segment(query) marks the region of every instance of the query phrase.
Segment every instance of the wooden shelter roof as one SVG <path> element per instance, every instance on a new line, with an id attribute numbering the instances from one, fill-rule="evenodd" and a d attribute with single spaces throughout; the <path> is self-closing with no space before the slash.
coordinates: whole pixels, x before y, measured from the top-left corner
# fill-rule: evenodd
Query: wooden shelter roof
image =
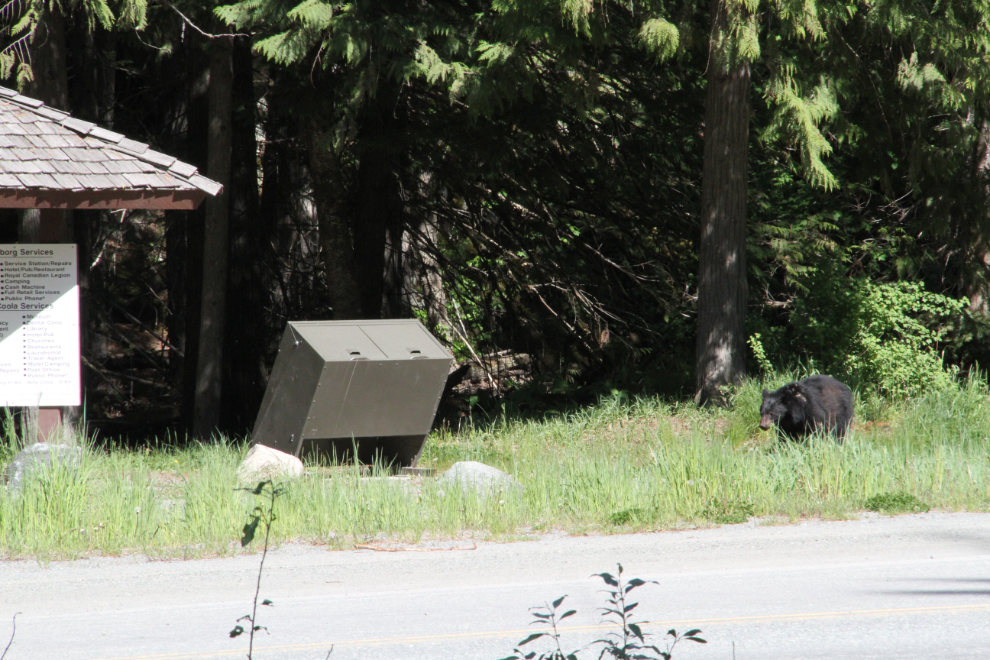
<path id="1" fill-rule="evenodd" d="M 208 195 L 218 195 L 222 189 L 221 185 L 199 174 L 197 168 L 116 133 L 78 119 L 8 88 L 0 87 L 0 208 L 63 208 L 119 209 L 127 208 L 194 209 Z"/>

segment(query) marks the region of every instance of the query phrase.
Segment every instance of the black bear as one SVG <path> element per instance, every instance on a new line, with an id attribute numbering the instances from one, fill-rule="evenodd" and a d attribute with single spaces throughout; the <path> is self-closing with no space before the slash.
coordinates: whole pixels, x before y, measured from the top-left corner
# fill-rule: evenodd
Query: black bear
<path id="1" fill-rule="evenodd" d="M 815 375 L 786 385 L 772 392 L 763 389 L 760 428 L 766 430 L 775 424 L 787 437 L 798 438 L 819 430 L 835 435 L 841 442 L 853 417 L 852 393 L 849 387 L 832 377 L 825 375 Z"/>

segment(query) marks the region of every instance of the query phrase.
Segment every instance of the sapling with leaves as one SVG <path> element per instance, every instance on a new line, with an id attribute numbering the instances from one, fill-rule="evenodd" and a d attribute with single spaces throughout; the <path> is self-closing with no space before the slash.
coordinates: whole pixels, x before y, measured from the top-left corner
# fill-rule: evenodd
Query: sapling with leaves
<path id="1" fill-rule="evenodd" d="M 666 637 L 670 637 L 664 650 L 646 641 L 651 635 L 643 632 L 642 627 L 647 621 L 633 621 L 631 615 L 638 606 L 638 602 L 627 602 L 628 595 L 635 589 L 647 584 L 658 584 L 654 581 L 646 581 L 637 578 L 624 582 L 622 577 L 623 569 L 619 563 L 617 576 L 606 572 L 594 575 L 603 580 L 609 588 L 603 591 L 608 594 L 605 607 L 601 608 L 604 620 L 617 626 L 621 632 L 611 633 L 589 644 L 587 648 L 599 646 L 598 659 L 607 657 L 619 660 L 671 660 L 673 649 L 680 641 L 687 640 L 705 644 L 706 640 L 699 637 L 700 629 L 692 629 L 679 635 L 675 629 L 668 630 Z M 513 654 L 501 660 L 577 660 L 579 651 L 563 652 L 560 641 L 559 623 L 575 614 L 577 610 L 569 610 L 558 616 L 557 612 L 567 595 L 564 595 L 549 605 L 530 609 L 535 619 L 530 624 L 548 625 L 551 630 L 532 634 L 520 641 Z M 537 655 L 536 651 L 524 652 L 519 648 L 542 638 L 552 639 L 554 647 L 551 651 Z"/>
<path id="2" fill-rule="evenodd" d="M 559 623 L 565 619 L 576 614 L 576 610 L 570 610 L 558 616 L 557 611 L 567 596 L 563 595 L 549 604 L 539 607 L 530 608 L 534 619 L 530 624 L 548 625 L 552 632 L 549 631 L 534 633 L 519 642 L 518 646 L 523 646 L 542 638 L 548 638 L 553 640 L 554 648 L 550 652 L 539 655 L 537 660 L 577 660 L 577 651 L 565 654 L 560 646 L 560 634 L 558 628 Z M 531 660 L 537 656 L 535 652 L 524 653 L 518 647 L 513 650 L 515 654 L 502 660 Z"/>
<path id="3" fill-rule="evenodd" d="M 604 646 L 600 657 L 607 656 L 621 660 L 660 658 L 670 660 L 674 646 L 682 640 L 688 640 L 703 644 L 708 642 L 697 636 L 701 629 L 692 629 L 680 635 L 672 628 L 667 633 L 667 637 L 672 637 L 665 650 L 661 650 L 655 645 L 647 644 L 647 639 L 650 635 L 642 631 L 642 626 L 646 621 L 632 621 L 632 611 L 638 606 L 638 602 L 628 603 L 627 596 L 634 590 L 646 584 L 658 584 L 654 581 L 646 581 L 636 578 L 624 583 L 622 578 L 623 568 L 619 563 L 616 577 L 606 572 L 598 574 L 610 589 L 606 590 L 608 594 L 607 606 L 601 609 L 604 619 L 619 626 L 622 633 L 608 633 L 605 637 L 594 642 Z"/>
<path id="4" fill-rule="evenodd" d="M 251 489 L 238 489 L 250 492 L 254 495 L 263 497 L 263 503 L 255 506 L 249 520 L 243 527 L 241 543 L 243 548 L 249 545 L 255 538 L 259 525 L 264 525 L 264 546 L 258 572 L 252 612 L 239 618 L 234 628 L 230 631 L 229 636 L 235 638 L 248 631 L 249 641 L 248 660 L 253 659 L 253 644 L 255 633 L 262 629 L 268 632 L 267 628 L 257 624 L 257 613 L 261 579 L 269 545 L 271 527 L 276 520 L 275 505 L 277 498 L 284 493 L 284 488 L 276 485 L 270 480 L 259 482 L 257 486 Z M 273 602 L 265 598 L 260 604 L 264 606 L 274 606 Z M 247 631 L 241 623 L 245 621 L 249 624 Z"/>

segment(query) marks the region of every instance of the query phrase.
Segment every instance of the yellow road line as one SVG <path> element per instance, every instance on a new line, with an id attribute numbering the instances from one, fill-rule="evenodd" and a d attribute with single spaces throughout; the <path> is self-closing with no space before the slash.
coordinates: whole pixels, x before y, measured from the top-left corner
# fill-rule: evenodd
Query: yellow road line
<path id="1" fill-rule="evenodd" d="M 893 615 L 943 613 L 990 610 L 990 604 L 881 609 L 746 616 L 686 620 L 650 621 L 645 624 L 664 628 L 683 626 L 697 627 L 715 623 L 747 623 Z M 322 649 L 336 647 L 377 646 L 381 645 L 417 643 L 456 639 L 521 636 L 535 632 L 536 628 L 512 630 L 441 634 L 437 635 L 353 640 L 270 646 L 255 646 L 257 653 L 276 651 Z M 160 654 L 93 659 L 98 660 L 193 660 L 205 658 L 246 655 L 247 647 L 237 649 L 202 652 Z M 557 629 L 562 633 L 613 629 L 615 624 L 596 624 L 583 626 L 562 626 Z"/>

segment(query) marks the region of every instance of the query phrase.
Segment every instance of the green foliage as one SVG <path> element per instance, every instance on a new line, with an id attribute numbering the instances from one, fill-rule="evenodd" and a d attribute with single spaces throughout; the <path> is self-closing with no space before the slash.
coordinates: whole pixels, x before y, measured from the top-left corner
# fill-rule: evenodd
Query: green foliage
<path id="1" fill-rule="evenodd" d="M 931 508 L 912 494 L 901 492 L 896 493 L 881 493 L 868 498 L 863 505 L 866 510 L 893 515 L 901 513 L 915 513 L 928 512 Z"/>
<path id="2" fill-rule="evenodd" d="M 846 371 L 860 382 L 872 384 L 894 397 L 917 395 L 925 391 L 943 389 L 951 385 L 955 373 L 945 368 L 938 348 L 943 339 L 945 322 L 960 317 L 965 302 L 937 294 L 926 292 L 919 283 L 899 282 L 890 284 L 866 283 L 863 287 L 861 313 L 846 362 Z"/>
<path id="3" fill-rule="evenodd" d="M 761 341 L 761 337 L 760 333 L 755 333 L 749 337 L 748 344 L 760 369 L 765 374 L 773 372 L 773 366 L 768 357 Z"/>
<path id="4" fill-rule="evenodd" d="M 734 499 L 713 499 L 701 510 L 700 517 L 716 524 L 738 524 L 747 522 L 750 517 L 754 516 L 755 510 L 751 503 Z"/>
<path id="5" fill-rule="evenodd" d="M 0 78 L 7 79 L 16 74 L 18 82 L 22 84 L 33 80 L 30 52 L 39 27 L 44 28 L 45 11 L 56 11 L 68 14 L 75 10 L 82 16 L 88 31 L 93 31 L 97 25 L 109 30 L 113 25 L 115 18 L 108 0 L 5 0 L 0 6 L 0 26 L 2 30 L 0 42 Z M 135 3 L 126 1 L 121 2 L 124 15 L 136 18 L 138 24 L 146 6 L 146 0 L 139 0 Z"/>
<path id="6" fill-rule="evenodd" d="M 677 27 L 663 18 L 652 18 L 643 23 L 639 32 L 639 39 L 642 45 L 655 55 L 660 62 L 673 56 L 677 51 L 680 39 L 680 35 Z"/>
<path id="7" fill-rule="evenodd" d="M 608 522 L 612 525 L 616 526 L 631 525 L 648 525 L 656 521 L 657 517 L 657 512 L 639 507 L 634 507 L 621 510 L 611 514 L 608 518 Z"/>
<path id="8" fill-rule="evenodd" d="M 961 317 L 966 303 L 941 294 L 927 292 L 921 284 L 912 282 L 877 283 L 864 278 L 849 278 L 840 271 L 836 260 L 827 260 L 798 279 L 803 292 L 796 296 L 785 327 L 765 328 L 762 335 L 751 338 L 751 349 L 765 372 L 767 360 L 779 364 L 803 362 L 824 373 L 829 373 L 863 388 L 879 390 L 885 397 L 902 398 L 952 385 L 956 370 L 943 364 L 941 348 Z"/>
<path id="9" fill-rule="evenodd" d="M 633 613 L 638 606 L 638 602 L 629 602 L 629 593 L 645 585 L 658 583 L 635 578 L 627 581 L 623 577 L 623 566 L 618 563 L 616 576 L 606 572 L 594 575 L 603 580 L 606 586 L 606 605 L 601 610 L 605 621 L 616 626 L 620 632 L 609 632 L 606 637 L 593 641 L 588 648 L 597 646 L 598 658 L 610 657 L 619 660 L 649 660 L 653 658 L 665 660 L 670 660 L 675 646 L 683 640 L 704 644 L 708 642 L 699 637 L 700 629 L 693 629 L 679 635 L 673 628 L 667 631 L 668 640 L 665 650 L 648 643 L 649 634 L 643 631 L 644 621 L 635 621 Z M 549 626 L 549 631 L 534 633 L 519 642 L 519 646 L 524 646 L 540 639 L 552 640 L 552 649 L 539 655 L 534 651 L 528 653 L 516 648 L 514 654 L 502 660 L 577 660 L 579 651 L 566 653 L 562 650 L 558 626 L 561 621 L 576 614 L 576 610 L 570 610 L 558 615 L 558 610 L 567 596 L 562 596 L 550 604 L 530 609 L 535 620 L 531 623 Z"/>

